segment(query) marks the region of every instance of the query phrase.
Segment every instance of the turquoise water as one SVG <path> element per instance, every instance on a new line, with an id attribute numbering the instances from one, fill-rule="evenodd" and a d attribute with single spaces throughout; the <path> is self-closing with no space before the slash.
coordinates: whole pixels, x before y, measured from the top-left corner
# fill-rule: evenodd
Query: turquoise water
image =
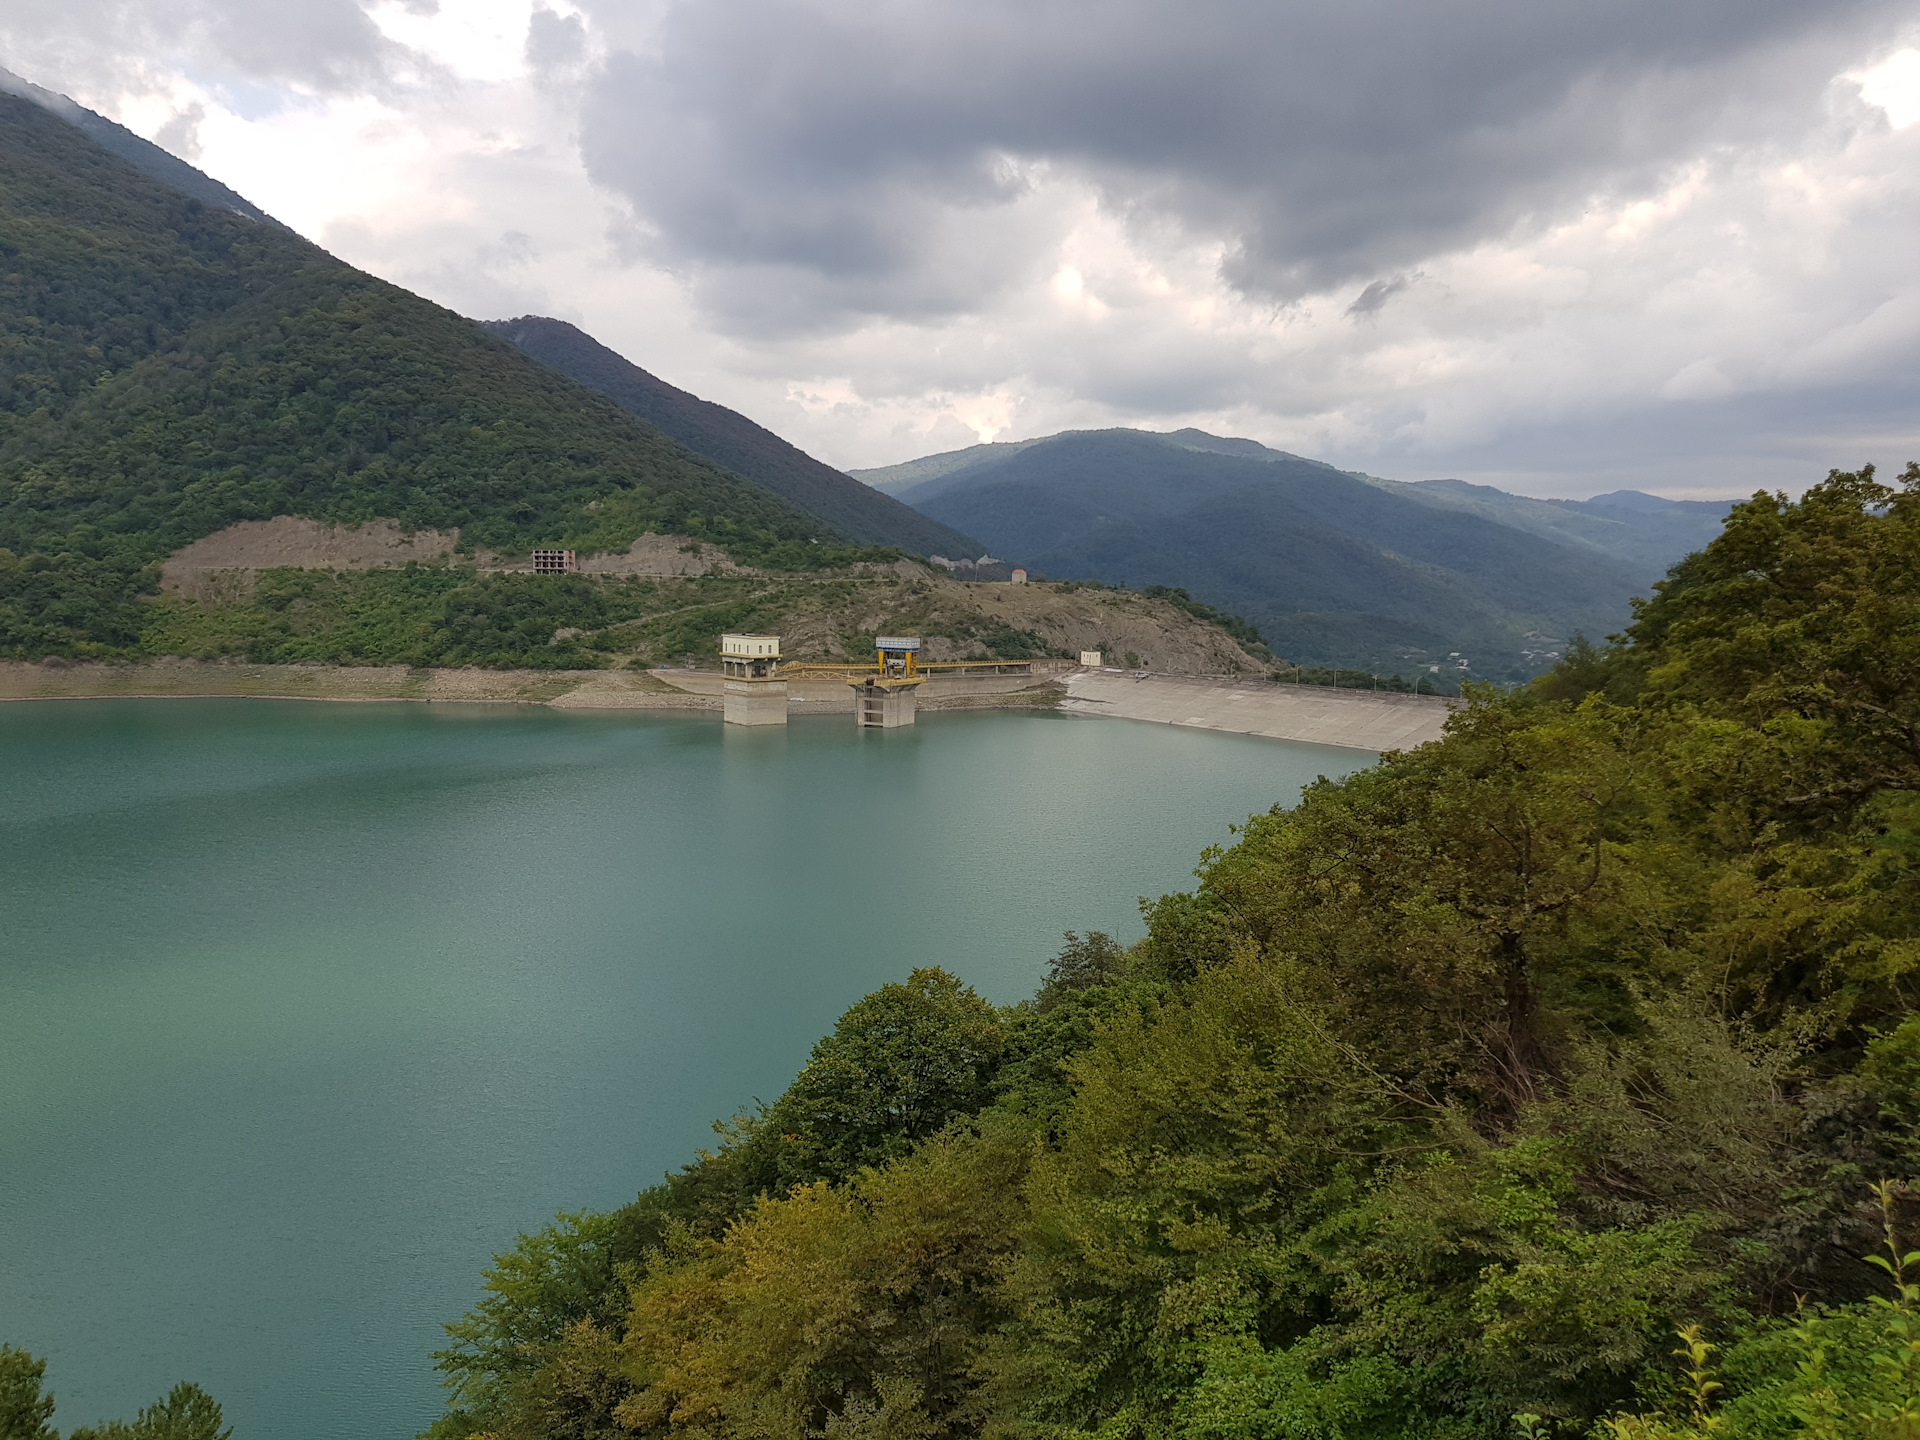
<path id="1" fill-rule="evenodd" d="M 611 1208 L 692 1155 L 713 1119 L 782 1089 L 817 1038 L 857 996 L 919 964 L 942 964 L 1000 1003 L 1031 994 L 1065 928 L 1140 934 L 1135 898 L 1184 887 L 1204 845 L 1229 839 L 1227 825 L 1372 758 L 1358 752 L 1043 713 L 931 714 L 910 730 L 858 732 L 846 718 L 800 720 L 784 731 L 727 729 L 708 716 L 580 716 L 542 710 L 246 701 L 104 701 L 0 705 L 0 1340 L 47 1356 L 62 1429 L 133 1411 L 184 1377 L 220 1397 L 239 1440 L 399 1440 L 430 1423 L 442 1400 L 429 1359 L 493 1253 L 561 1208 Z"/>

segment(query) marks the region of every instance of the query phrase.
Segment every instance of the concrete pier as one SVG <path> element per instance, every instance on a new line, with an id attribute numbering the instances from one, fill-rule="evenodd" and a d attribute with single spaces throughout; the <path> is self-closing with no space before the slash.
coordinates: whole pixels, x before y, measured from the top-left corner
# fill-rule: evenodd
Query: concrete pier
<path id="1" fill-rule="evenodd" d="M 723 715 L 725 723 L 743 725 L 786 725 L 788 718 L 788 686 L 786 681 L 727 678 L 723 687 Z"/>
<path id="2" fill-rule="evenodd" d="M 856 724 L 880 728 L 893 728 L 915 724 L 915 686 L 890 686 L 870 682 L 854 686 Z"/>

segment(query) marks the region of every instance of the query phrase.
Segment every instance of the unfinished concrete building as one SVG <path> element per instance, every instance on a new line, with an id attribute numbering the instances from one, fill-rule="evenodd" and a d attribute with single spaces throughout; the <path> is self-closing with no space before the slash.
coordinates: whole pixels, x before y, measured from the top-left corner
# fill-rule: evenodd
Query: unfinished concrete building
<path id="1" fill-rule="evenodd" d="M 577 552 L 571 549 L 534 549 L 532 553 L 532 565 L 535 574 L 551 574 L 578 573 Z"/>

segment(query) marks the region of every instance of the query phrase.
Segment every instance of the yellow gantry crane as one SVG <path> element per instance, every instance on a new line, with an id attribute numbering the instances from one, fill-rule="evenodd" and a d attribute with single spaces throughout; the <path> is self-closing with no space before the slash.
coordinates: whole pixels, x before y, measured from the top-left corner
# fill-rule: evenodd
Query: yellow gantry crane
<path id="1" fill-rule="evenodd" d="M 922 641 L 917 637 L 877 636 L 875 673 L 849 682 L 854 690 L 857 724 L 887 728 L 914 724 L 915 715 L 915 692 L 925 678 L 919 673 L 918 656 Z"/>

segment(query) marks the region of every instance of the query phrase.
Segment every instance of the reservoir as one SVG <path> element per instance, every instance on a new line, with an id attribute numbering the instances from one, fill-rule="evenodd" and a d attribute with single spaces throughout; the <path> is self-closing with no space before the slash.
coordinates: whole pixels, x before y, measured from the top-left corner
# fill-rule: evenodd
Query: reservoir
<path id="1" fill-rule="evenodd" d="M 221 1401 L 238 1440 L 405 1440 L 439 1414 L 439 1327 L 474 1303 L 488 1258 L 562 1209 L 611 1209 L 712 1141 L 709 1122 L 779 1093 L 842 1009 L 917 965 L 942 965 L 999 1004 L 1030 996 L 1067 928 L 1139 937 L 1138 899 L 1188 887 L 1204 846 L 1230 842 L 1229 824 L 1372 760 L 1363 752 L 1040 712 L 930 713 L 909 729 L 861 732 L 844 716 L 743 731 L 704 715 L 580 714 L 531 708 L 115 700 L 0 704 L 0 1340 L 46 1357 L 61 1430 L 132 1414 L 180 1379 L 197 1380 Z"/>

